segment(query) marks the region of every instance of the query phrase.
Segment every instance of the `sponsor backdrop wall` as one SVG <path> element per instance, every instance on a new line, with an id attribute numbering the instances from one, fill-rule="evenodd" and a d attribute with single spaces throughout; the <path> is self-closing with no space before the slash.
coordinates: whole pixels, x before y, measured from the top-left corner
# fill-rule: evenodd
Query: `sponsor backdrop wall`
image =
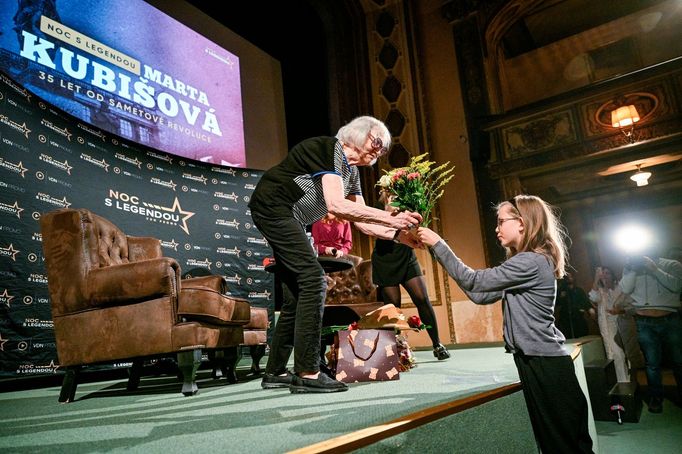
<path id="1" fill-rule="evenodd" d="M 268 245 L 252 223 L 247 203 L 262 172 L 243 168 L 222 167 L 179 157 L 132 143 L 78 120 L 34 95 L 4 73 L 0 73 L 0 378 L 56 373 L 58 366 L 39 225 L 41 214 L 63 207 L 86 208 L 110 220 L 129 235 L 160 238 L 164 255 L 175 258 L 181 265 L 184 276 L 209 272 L 226 276 L 232 296 L 247 298 L 252 305 L 272 307 L 272 276 L 263 269 L 263 259 L 271 254 Z"/>

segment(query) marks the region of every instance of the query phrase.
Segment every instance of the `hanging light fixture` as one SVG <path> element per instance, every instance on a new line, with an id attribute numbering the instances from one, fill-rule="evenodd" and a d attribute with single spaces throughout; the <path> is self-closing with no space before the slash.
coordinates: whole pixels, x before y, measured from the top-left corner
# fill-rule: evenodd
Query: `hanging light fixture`
<path id="1" fill-rule="evenodd" d="M 641 164 L 638 164 L 636 173 L 630 176 L 630 179 L 636 183 L 638 187 L 640 186 L 644 186 L 648 185 L 648 179 L 652 176 L 651 172 L 641 170 Z"/>
<path id="2" fill-rule="evenodd" d="M 634 105 L 626 105 L 617 108 L 611 112 L 612 126 L 621 130 L 627 139 L 628 143 L 632 144 L 636 142 L 636 138 L 634 133 L 635 125 L 640 119 L 639 113 Z"/>

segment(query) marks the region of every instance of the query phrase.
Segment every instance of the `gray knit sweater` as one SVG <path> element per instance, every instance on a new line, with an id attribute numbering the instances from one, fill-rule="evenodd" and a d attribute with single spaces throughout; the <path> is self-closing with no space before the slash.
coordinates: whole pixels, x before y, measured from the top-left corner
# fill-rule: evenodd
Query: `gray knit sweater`
<path id="1" fill-rule="evenodd" d="M 522 252 L 512 257 L 497 267 L 478 270 L 474 270 L 463 263 L 443 240 L 433 246 L 432 251 L 439 262 L 473 302 L 477 304 L 490 304 L 503 299 L 503 335 L 507 351 L 511 353 L 520 353 L 537 356 L 563 356 L 569 354 L 564 347 L 565 336 L 555 327 L 554 310 L 556 291 L 556 282 L 551 261 L 545 256 L 534 252 Z"/>

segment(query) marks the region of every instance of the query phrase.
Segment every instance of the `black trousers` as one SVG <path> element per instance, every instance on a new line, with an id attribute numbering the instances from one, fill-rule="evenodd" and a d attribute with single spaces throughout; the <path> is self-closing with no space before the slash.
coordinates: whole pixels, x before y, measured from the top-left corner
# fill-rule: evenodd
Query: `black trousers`
<path id="1" fill-rule="evenodd" d="M 326 290 L 326 283 L 323 269 L 316 258 L 303 226 L 295 218 L 272 218 L 260 213 L 252 212 L 252 218 L 256 226 L 272 248 L 277 267 L 277 272 L 281 281 L 283 302 L 278 321 L 274 331 L 270 352 L 266 366 L 266 373 L 278 374 L 284 371 L 293 350 L 294 354 L 294 371 L 298 373 L 303 372 L 315 372 L 319 370 L 320 356 L 320 335 Z"/>
<path id="2" fill-rule="evenodd" d="M 514 357 L 537 444 L 543 454 L 558 453 L 574 454 L 579 453 L 592 453 L 593 443 L 588 430 L 588 404 L 576 377 L 573 361 L 570 356 L 549 357 L 541 356 L 528 356 L 517 352 Z"/>

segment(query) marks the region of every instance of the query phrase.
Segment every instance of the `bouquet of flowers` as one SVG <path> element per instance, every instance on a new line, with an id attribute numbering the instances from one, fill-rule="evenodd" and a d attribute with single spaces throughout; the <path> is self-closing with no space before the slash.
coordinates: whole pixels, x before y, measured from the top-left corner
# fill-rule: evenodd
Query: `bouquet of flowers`
<path id="1" fill-rule="evenodd" d="M 377 185 L 390 194 L 393 200 L 390 204 L 402 211 L 411 211 L 420 213 L 423 218 L 422 226 L 429 226 L 431 218 L 431 213 L 436 202 L 443 195 L 443 188 L 453 177 L 454 165 L 448 168 L 449 162 L 435 167 L 435 162 L 426 160 L 427 153 L 412 158 L 406 167 L 398 168 L 388 171 L 381 177 Z"/>

